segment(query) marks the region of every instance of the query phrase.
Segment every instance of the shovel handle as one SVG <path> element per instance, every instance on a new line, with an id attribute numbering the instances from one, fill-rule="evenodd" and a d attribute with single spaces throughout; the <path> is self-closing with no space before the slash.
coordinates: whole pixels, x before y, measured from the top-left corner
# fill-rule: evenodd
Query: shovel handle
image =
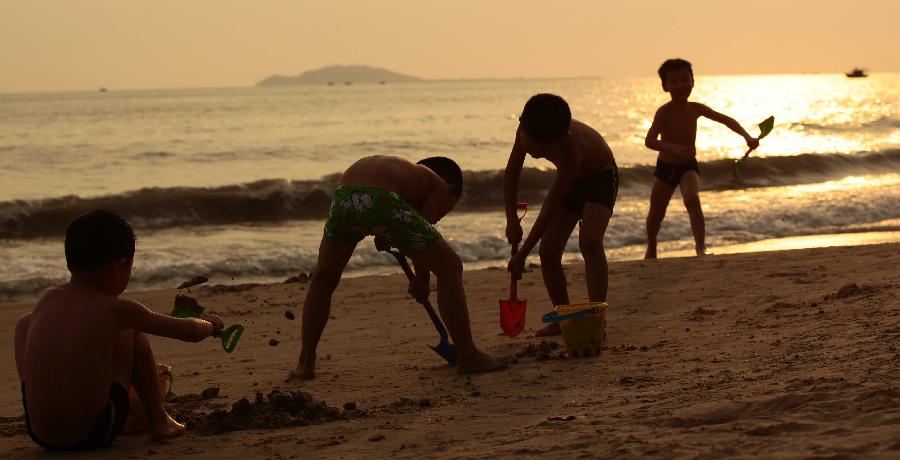
<path id="1" fill-rule="evenodd" d="M 410 267 L 406 258 L 404 254 L 396 250 L 388 250 L 384 252 L 387 252 L 395 258 L 407 277 L 410 282 L 414 280 L 415 274 Z"/>
<path id="2" fill-rule="evenodd" d="M 517 216 L 519 222 L 521 225 L 521 222 L 527 214 L 528 208 L 528 202 L 517 202 L 516 206 Z M 510 283 L 510 293 L 511 299 L 516 300 L 517 298 L 517 280 L 514 274 L 511 274 Z M 520 242 L 516 241 L 513 245 L 511 255 L 515 255 L 518 251 Z M 523 211 L 521 215 L 518 214 L 519 211 Z"/>
<path id="3" fill-rule="evenodd" d="M 403 253 L 397 250 L 387 250 L 386 252 L 393 256 L 401 267 L 410 282 L 414 281 L 415 275 Z M 426 299 L 422 304 L 435 327 L 438 331 L 442 338 L 447 337 L 447 332 L 429 301 Z"/>
<path id="4" fill-rule="evenodd" d="M 244 330 L 244 326 L 237 324 L 235 324 L 227 328 L 221 330 L 215 329 L 213 335 L 215 337 L 221 337 L 223 349 L 228 353 L 232 353 L 236 345 Z"/>

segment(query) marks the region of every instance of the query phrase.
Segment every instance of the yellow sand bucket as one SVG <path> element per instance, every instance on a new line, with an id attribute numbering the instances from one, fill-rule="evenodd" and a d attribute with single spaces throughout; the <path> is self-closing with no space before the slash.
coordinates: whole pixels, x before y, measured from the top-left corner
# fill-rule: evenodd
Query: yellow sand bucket
<path id="1" fill-rule="evenodd" d="M 543 316 L 543 322 L 559 322 L 563 337 L 569 356 L 574 357 L 583 357 L 600 355 L 602 347 L 606 339 L 606 318 L 605 313 L 608 306 L 606 302 L 591 302 L 582 304 L 556 306 L 554 311 Z"/>

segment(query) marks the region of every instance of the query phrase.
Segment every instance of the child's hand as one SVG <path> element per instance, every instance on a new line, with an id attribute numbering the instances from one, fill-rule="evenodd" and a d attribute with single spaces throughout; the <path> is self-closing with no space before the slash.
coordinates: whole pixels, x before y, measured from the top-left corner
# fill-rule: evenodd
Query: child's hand
<path id="1" fill-rule="evenodd" d="M 428 299 L 430 292 L 430 280 L 428 276 L 417 276 L 410 282 L 408 292 L 417 302 L 424 304 Z"/>
<path id="2" fill-rule="evenodd" d="M 759 139 L 757 138 L 748 137 L 747 139 L 746 137 L 746 142 L 751 151 L 757 149 L 759 145 Z"/>
<path id="3" fill-rule="evenodd" d="M 510 245 L 514 245 L 520 242 L 522 238 L 523 233 L 522 229 L 521 224 L 518 220 L 507 221 L 506 236 Z"/>
<path id="4" fill-rule="evenodd" d="M 224 329 L 224 323 L 222 319 L 217 315 L 213 313 L 206 313 L 206 312 L 202 314 L 197 318 L 213 323 L 214 329 L 219 330 Z"/>
<path id="5" fill-rule="evenodd" d="M 508 264 L 508 270 L 513 276 L 516 280 L 520 279 L 524 270 L 525 261 L 525 257 L 528 255 L 523 252 L 519 252 L 512 256 Z"/>

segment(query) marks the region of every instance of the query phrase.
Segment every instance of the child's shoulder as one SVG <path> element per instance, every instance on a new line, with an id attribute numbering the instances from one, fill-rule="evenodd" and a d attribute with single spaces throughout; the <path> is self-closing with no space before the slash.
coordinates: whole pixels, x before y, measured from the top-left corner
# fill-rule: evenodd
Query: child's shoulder
<path id="1" fill-rule="evenodd" d="M 573 119 L 570 132 L 574 138 L 593 138 L 602 137 L 599 130 L 588 124 L 582 121 Z"/>
<path id="2" fill-rule="evenodd" d="M 656 115 L 663 118 L 667 117 L 682 118 L 688 116 L 701 114 L 709 108 L 700 102 L 688 101 L 686 105 L 676 105 L 673 101 L 669 101 L 660 106 L 657 110 Z"/>
<path id="3" fill-rule="evenodd" d="M 691 108 L 695 110 L 705 110 L 709 108 L 704 104 L 700 102 L 693 101 L 689 101 L 688 103 Z"/>
<path id="4" fill-rule="evenodd" d="M 36 309 L 59 306 L 65 307 L 84 308 L 107 308 L 133 304 L 136 302 L 85 289 L 67 284 L 46 289 L 40 296 L 36 305 Z"/>
<path id="5" fill-rule="evenodd" d="M 672 101 L 668 101 L 657 108 L 656 112 L 656 116 L 666 116 L 670 113 L 672 105 Z"/>
<path id="6" fill-rule="evenodd" d="M 35 306 L 40 307 L 46 304 L 71 296 L 70 291 L 71 287 L 67 285 L 60 285 L 47 288 L 42 291 L 38 297 L 38 300 Z"/>

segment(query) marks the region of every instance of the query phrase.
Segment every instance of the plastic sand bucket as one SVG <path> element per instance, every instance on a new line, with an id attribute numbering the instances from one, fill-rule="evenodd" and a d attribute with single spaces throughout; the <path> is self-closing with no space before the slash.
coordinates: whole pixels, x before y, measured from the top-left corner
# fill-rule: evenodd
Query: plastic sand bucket
<path id="1" fill-rule="evenodd" d="M 606 302 L 590 302 L 572 305 L 562 305 L 555 307 L 553 312 L 546 314 L 543 318 L 543 322 L 559 322 L 563 337 L 569 356 L 576 357 L 583 357 L 600 355 L 602 347 L 606 339 L 606 320 L 605 313 L 608 306 Z"/>
<path id="2" fill-rule="evenodd" d="M 145 431 L 149 426 L 141 401 L 133 385 L 129 388 L 130 414 L 123 430 L 127 433 L 132 433 Z M 159 363 L 157 365 L 158 378 L 161 398 L 165 401 L 166 397 L 171 391 L 174 379 L 170 366 Z"/>

